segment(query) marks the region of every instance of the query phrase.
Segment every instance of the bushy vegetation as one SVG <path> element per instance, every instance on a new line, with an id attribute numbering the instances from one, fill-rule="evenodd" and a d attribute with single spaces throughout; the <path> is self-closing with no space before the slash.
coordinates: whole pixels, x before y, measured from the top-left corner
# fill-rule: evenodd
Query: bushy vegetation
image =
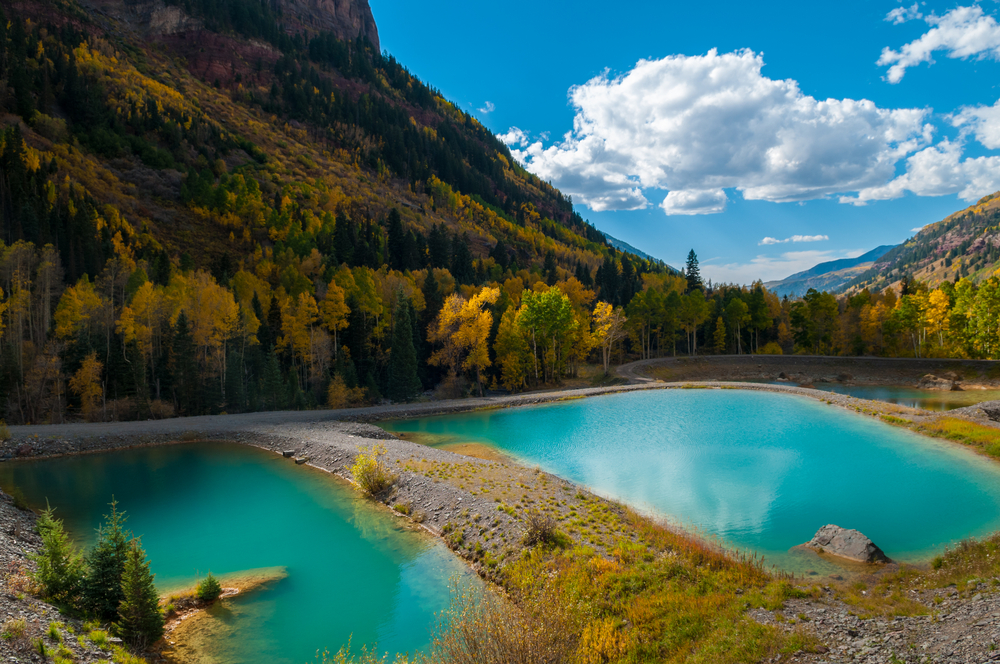
<path id="1" fill-rule="evenodd" d="M 968 445 L 994 458 L 1000 458 L 1000 430 L 953 417 L 943 417 L 921 425 L 916 430 L 933 436 L 944 438 Z"/>
<path id="2" fill-rule="evenodd" d="M 393 473 L 385 460 L 386 450 L 384 445 L 377 444 L 366 450 L 359 450 L 350 469 L 352 475 L 360 490 L 367 495 L 374 497 L 380 495 L 392 486 L 397 481 L 397 475 Z"/>

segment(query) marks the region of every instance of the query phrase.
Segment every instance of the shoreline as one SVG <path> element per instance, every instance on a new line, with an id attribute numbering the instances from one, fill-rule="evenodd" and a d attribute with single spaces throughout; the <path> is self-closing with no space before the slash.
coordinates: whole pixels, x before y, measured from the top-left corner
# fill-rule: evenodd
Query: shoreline
<path id="1" fill-rule="evenodd" d="M 520 555 L 525 514 L 534 506 L 558 496 L 570 510 L 594 514 L 600 512 L 623 524 L 631 511 L 662 523 L 662 516 L 627 507 L 566 480 L 522 465 L 514 460 L 480 459 L 405 440 L 370 424 L 378 421 L 552 403 L 585 397 L 659 389 L 736 389 L 797 395 L 884 420 L 904 415 L 922 423 L 956 416 L 1000 430 L 976 407 L 941 414 L 797 386 L 710 380 L 684 380 L 668 383 L 629 376 L 636 383 L 602 388 L 588 388 L 500 397 L 328 411 L 305 411 L 235 415 L 140 422 L 11 427 L 12 438 L 0 444 L 0 453 L 14 460 L 30 460 L 178 443 L 237 443 L 280 454 L 289 449 L 309 465 L 354 485 L 349 469 L 359 448 L 381 443 L 387 446 L 386 458 L 400 478 L 393 493 L 379 499 L 393 515 L 406 519 L 445 543 L 488 583 L 499 580 L 495 572 L 510 555 Z M 884 631 L 884 619 L 853 617 L 857 606 L 844 602 L 842 591 L 825 588 L 823 596 L 789 602 L 827 642 L 850 643 L 858 631 Z M 579 544 L 591 547 L 597 555 L 607 557 L 615 538 L 624 536 L 638 543 L 638 536 L 626 528 L 601 534 L 571 531 L 567 533 Z M 996 596 L 974 606 L 951 597 L 947 589 L 926 596 L 931 613 L 939 600 L 959 606 L 952 614 L 1000 610 Z M 803 619 L 787 621 L 780 611 L 748 611 L 747 619 L 789 630 L 802 628 Z M 899 619 L 928 634 L 929 643 L 945 632 L 936 619 L 926 624 L 923 615 Z M 735 552 L 681 525 L 667 524 L 683 537 L 723 549 L 730 558 Z M 851 661 L 853 657 L 842 660 L 799 653 L 798 661 Z M 899 566 L 888 566 L 874 575 L 894 573 Z M 795 584 L 816 583 L 815 579 L 794 579 Z M 525 502 L 513 498 L 523 493 Z M 826 613 L 836 609 L 837 618 Z"/>

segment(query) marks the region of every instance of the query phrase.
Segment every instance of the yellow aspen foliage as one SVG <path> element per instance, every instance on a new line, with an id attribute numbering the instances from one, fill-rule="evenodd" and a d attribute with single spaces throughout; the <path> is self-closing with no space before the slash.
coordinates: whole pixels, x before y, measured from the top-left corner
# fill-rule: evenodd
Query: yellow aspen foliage
<path id="1" fill-rule="evenodd" d="M 101 297 L 97 292 L 93 283 L 84 275 L 75 285 L 67 288 L 60 299 L 55 312 L 55 334 L 61 340 L 72 340 L 86 327 L 90 324 L 92 317 L 100 310 L 102 303 Z"/>
<path id="2" fill-rule="evenodd" d="M 518 320 L 520 311 L 512 305 L 502 315 L 500 324 L 494 346 L 496 355 L 496 360 L 501 368 L 501 385 L 511 391 L 518 391 L 523 387 L 533 365 L 531 348 L 528 336 Z"/>
<path id="3" fill-rule="evenodd" d="M 487 287 L 468 300 L 457 294 L 450 295 L 445 301 L 436 324 L 432 326 L 429 332 L 429 339 L 433 342 L 442 344 L 442 348 L 435 352 L 430 359 L 431 364 L 448 367 L 454 376 L 461 370 L 475 371 L 480 394 L 482 394 L 481 370 L 490 366 L 487 341 L 493 320 L 492 312 L 486 307 L 495 303 L 501 293 L 498 287 Z"/>
<path id="4" fill-rule="evenodd" d="M 335 356 L 339 354 L 338 333 L 347 327 L 349 322 L 350 309 L 346 303 L 345 291 L 334 278 L 328 285 L 326 296 L 320 306 L 320 314 L 324 325 L 334 336 L 334 352 Z"/>
<path id="5" fill-rule="evenodd" d="M 96 350 L 85 357 L 81 366 L 69 381 L 70 390 L 81 399 L 81 412 L 87 421 L 95 421 L 99 412 L 103 391 L 101 383 L 101 377 L 103 369 L 103 364 L 97 358 Z"/>
<path id="6" fill-rule="evenodd" d="M 364 403 L 365 397 L 365 390 L 359 387 L 351 388 L 347 387 L 342 376 L 337 374 L 330 383 L 327 393 L 327 405 L 332 409 L 338 409 L 360 405 Z"/>
<path id="7" fill-rule="evenodd" d="M 943 346 L 944 342 L 944 335 L 948 328 L 950 311 L 950 299 L 947 294 L 940 290 L 935 290 L 930 294 L 926 311 L 926 318 L 931 331 L 938 336 L 938 346 Z"/>
<path id="8" fill-rule="evenodd" d="M 593 311 L 594 339 L 602 348 L 603 362 L 605 373 L 608 373 L 611 351 L 614 345 L 625 336 L 625 325 L 626 319 L 621 309 L 612 307 L 609 303 L 599 302 Z"/>

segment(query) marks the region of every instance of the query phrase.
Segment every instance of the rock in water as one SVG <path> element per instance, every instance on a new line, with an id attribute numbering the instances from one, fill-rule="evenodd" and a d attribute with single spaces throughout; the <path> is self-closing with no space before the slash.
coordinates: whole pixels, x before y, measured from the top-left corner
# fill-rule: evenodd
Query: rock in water
<path id="1" fill-rule="evenodd" d="M 863 534 L 856 530 L 846 529 L 831 524 L 822 527 L 806 545 L 810 548 L 851 560 L 865 563 L 890 562 L 890 560 L 879 547 Z"/>

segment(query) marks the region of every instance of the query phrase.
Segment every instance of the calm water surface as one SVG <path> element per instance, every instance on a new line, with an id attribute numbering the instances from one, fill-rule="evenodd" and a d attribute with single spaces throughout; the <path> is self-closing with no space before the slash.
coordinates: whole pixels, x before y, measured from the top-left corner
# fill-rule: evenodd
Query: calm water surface
<path id="1" fill-rule="evenodd" d="M 867 399 L 881 401 L 934 411 L 946 411 L 978 404 L 987 401 L 1000 399 L 1000 390 L 981 390 L 951 391 L 929 390 L 900 386 L 858 385 L 845 385 L 834 383 L 816 383 L 815 389 Z"/>
<path id="2" fill-rule="evenodd" d="M 982 535 L 1000 529 L 1000 466 L 952 444 L 934 441 L 804 397 L 737 390 L 660 390 L 628 394 L 612 395 L 534 407 L 472 413 L 384 423 L 385 428 L 434 443 L 477 441 L 491 444 L 524 461 L 618 499 L 660 513 L 742 549 L 763 553 L 769 562 L 794 571 L 825 568 L 815 557 L 789 548 L 808 541 L 818 528 L 828 523 L 858 529 L 873 539 L 891 558 L 914 561 L 926 559 L 947 545 L 970 535 Z"/>
<path id="3" fill-rule="evenodd" d="M 0 463 L 0 486 L 19 485 L 33 503 L 43 505 L 47 497 L 79 541 L 90 544 L 112 493 L 129 515 L 128 527 L 141 537 L 160 588 L 179 587 L 210 570 L 216 575 L 272 566 L 286 566 L 289 577 L 239 600 L 218 616 L 224 628 L 215 630 L 210 643 L 215 661 L 246 664 L 314 661 L 317 649 L 336 650 L 353 635 L 354 646 L 377 643 L 380 651 L 412 652 L 427 645 L 437 612 L 448 606 L 450 584 L 457 576 L 474 583 L 464 565 L 443 546 L 425 534 L 407 530 L 393 518 L 365 503 L 348 486 L 317 470 L 298 466 L 269 452 L 232 444 L 186 444 L 30 462 Z"/>

